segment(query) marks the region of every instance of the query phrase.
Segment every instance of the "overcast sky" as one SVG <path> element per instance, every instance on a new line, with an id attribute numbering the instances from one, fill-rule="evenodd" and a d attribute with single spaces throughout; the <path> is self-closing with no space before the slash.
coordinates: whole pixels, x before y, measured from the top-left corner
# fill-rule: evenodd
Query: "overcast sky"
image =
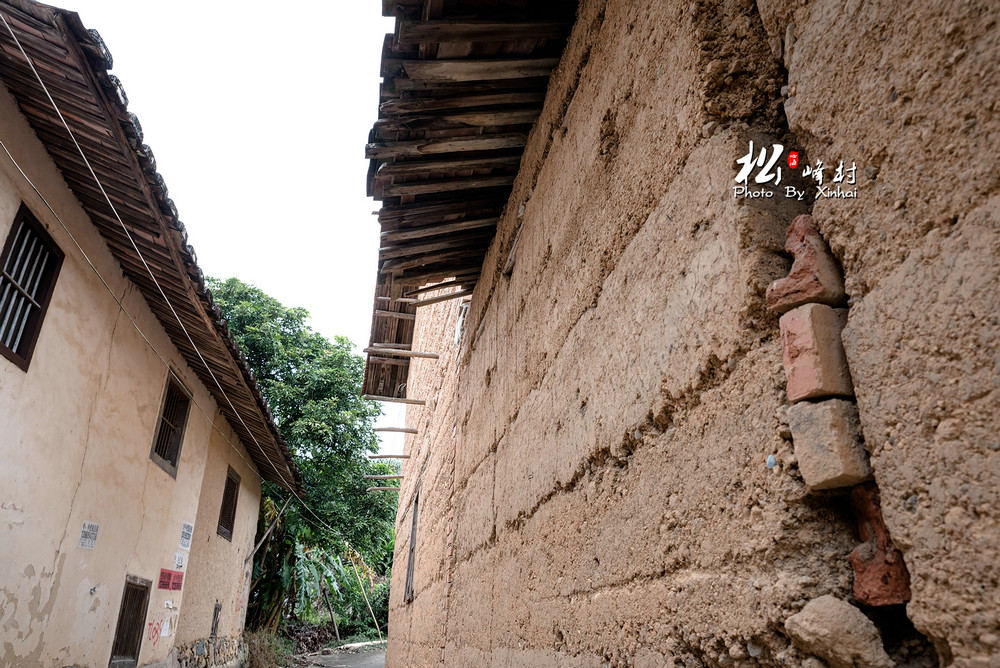
<path id="1" fill-rule="evenodd" d="M 113 73 L 120 79 L 149 144 L 205 273 L 218 278 L 235 277 L 256 285 L 288 306 L 303 306 L 312 314 L 311 326 L 329 338 L 344 334 L 361 350 L 368 342 L 377 265 L 378 225 L 372 213 L 379 205 L 366 196 L 364 146 L 377 115 L 380 55 L 384 34 L 393 30 L 393 19 L 381 17 L 381 3 L 373 0 L 296 2 L 286 5 L 211 1 L 137 2 L 133 0 L 49 0 L 53 4 L 78 12 L 85 26 L 99 31 L 114 57 Z M 383 405 L 393 412 L 387 424 L 402 424 L 398 405 Z M 399 450 L 402 441 L 392 441 L 383 447 Z"/>

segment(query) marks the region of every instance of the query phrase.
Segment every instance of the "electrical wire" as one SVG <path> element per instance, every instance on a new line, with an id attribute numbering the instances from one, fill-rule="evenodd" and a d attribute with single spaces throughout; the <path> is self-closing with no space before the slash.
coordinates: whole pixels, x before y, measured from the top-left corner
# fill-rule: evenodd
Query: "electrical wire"
<path id="1" fill-rule="evenodd" d="M 270 458 L 240 414 L 205 359 L 150 268 L 142 253 L 106 191 L 66 120 L 37 70 L 33 62 L 24 49 L 5 16 L 0 12 L 0 17 L 31 70 L 74 144 L 83 161 L 137 255 L 163 300 L 170 310 L 185 336 L 232 411 L 271 467 L 290 491 L 297 496 L 294 490 L 294 482 L 289 482 Z"/>
<path id="2" fill-rule="evenodd" d="M 11 153 L 5 143 L 0 138 L 0 146 L 14 166 L 44 205 L 63 229 L 94 273 L 117 304 L 121 312 L 126 316 L 133 327 L 156 357 L 163 363 L 170 374 L 175 375 L 171 366 L 165 357 L 148 338 L 123 303 L 122 299 L 118 297 L 74 235 Z M 190 399 L 212 426 L 228 443 L 248 467 L 252 471 L 263 480 L 255 466 L 248 461 L 225 432 L 220 429 L 214 420 L 193 395 Z"/>
<path id="3" fill-rule="evenodd" d="M 303 508 L 318 522 L 330 532 L 337 535 L 353 550 L 343 534 L 326 523 L 305 501 L 297 492 L 293 483 L 289 483 L 273 462 L 246 423 L 218 380 L 181 320 L 147 263 L 142 253 L 104 188 L 86 155 L 78 143 L 74 134 L 37 70 L 4 15 L 0 12 L 0 18 L 26 61 L 68 134 L 115 217 L 118 221 L 136 253 L 164 301 L 177 321 L 191 346 L 215 383 L 224 398 L 265 459 L 285 485 L 287 490 L 292 494 Z M 123 305 L 102 277 L 101 280 L 123 310 L 125 310 Z M 129 314 L 129 319 L 138 331 L 138 326 Z M 87 260 L 96 273 L 96 268 L 87 256 Z M 32 184 L 32 188 L 44 200 L 39 191 Z M 83 253 L 83 250 L 74 238 L 74 242 Z M 200 409 L 208 419 L 208 415 L 199 405 Z M 65 230 L 67 228 L 60 219 L 60 223 Z M 152 347 L 147 338 L 143 335 L 147 343 Z M 13 159 L 9 152 L 4 148 L 8 155 Z M 46 201 L 47 208 L 52 209 Z M 18 168 L 25 177 L 24 172 Z M 214 419 L 211 423 L 215 426 Z M 166 361 L 160 356 L 160 360 Z"/>

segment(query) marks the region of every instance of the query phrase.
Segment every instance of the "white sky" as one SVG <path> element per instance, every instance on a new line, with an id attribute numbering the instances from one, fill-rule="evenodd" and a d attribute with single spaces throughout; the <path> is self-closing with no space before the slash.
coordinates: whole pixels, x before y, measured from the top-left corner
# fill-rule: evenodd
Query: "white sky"
<path id="1" fill-rule="evenodd" d="M 149 144 L 205 274 L 220 278 L 235 277 L 256 285 L 288 306 L 303 306 L 312 314 L 311 326 L 326 336 L 345 335 L 361 350 L 368 342 L 377 265 L 378 225 L 372 213 L 379 205 L 366 196 L 364 146 L 377 115 L 380 57 L 384 34 L 393 30 L 393 19 L 382 17 L 378 0 L 310 1 L 285 5 L 212 1 L 48 0 L 53 4 L 78 12 L 85 26 L 99 31 L 114 57 L 113 73 L 119 77 Z M 379 424 L 402 425 L 404 413 L 398 404 L 382 404 L 388 414 Z M 397 436 L 383 440 L 383 451 L 401 452 L 403 440 Z"/>

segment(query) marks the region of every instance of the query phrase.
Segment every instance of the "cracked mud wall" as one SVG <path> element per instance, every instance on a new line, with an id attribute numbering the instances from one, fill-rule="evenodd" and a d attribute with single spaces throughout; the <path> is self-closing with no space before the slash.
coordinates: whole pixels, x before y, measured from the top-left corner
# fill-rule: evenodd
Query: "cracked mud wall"
<path id="1" fill-rule="evenodd" d="M 409 452 L 400 502 L 388 665 L 597 666 L 808 665 L 784 632 L 784 620 L 824 593 L 850 599 L 852 575 L 846 555 L 860 543 L 848 502 L 836 493 L 807 494 L 778 417 L 786 402 L 777 321 L 764 310 L 764 287 L 788 271 L 783 230 L 807 203 L 732 199 L 735 160 L 754 146 L 781 141 L 810 159 L 857 161 L 858 200 L 821 200 L 809 208 L 843 267 L 852 304 L 845 342 L 886 521 L 913 576 L 909 617 L 934 643 L 943 665 L 992 667 L 1000 650 L 998 623 L 997 433 L 998 183 L 990 158 L 998 148 L 996 20 L 984 3 L 931 9 L 927 3 L 583 2 L 474 296 L 458 349 L 453 343 L 457 304 L 441 304 L 419 315 L 414 347 L 445 353 L 439 361 L 417 361 L 407 395 L 430 403 L 409 413 Z M 412 493 L 421 486 L 413 603 L 402 602 Z"/>

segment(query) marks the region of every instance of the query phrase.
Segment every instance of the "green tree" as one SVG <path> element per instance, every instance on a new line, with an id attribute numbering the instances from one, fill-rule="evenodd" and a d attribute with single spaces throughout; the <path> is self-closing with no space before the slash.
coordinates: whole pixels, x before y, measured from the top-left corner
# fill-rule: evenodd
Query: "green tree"
<path id="1" fill-rule="evenodd" d="M 392 540 L 396 507 L 395 493 L 367 494 L 364 475 L 392 473 L 392 466 L 368 460 L 367 453 L 377 451 L 378 443 L 372 427 L 380 412 L 377 405 L 360 398 L 365 364 L 346 337 L 325 338 L 307 325 L 308 312 L 301 308 L 288 308 L 256 287 L 233 278 L 223 281 L 208 279 L 208 285 L 266 398 L 280 433 L 288 445 L 301 471 L 305 493 L 302 500 L 320 517 L 320 522 L 295 500 L 256 557 L 247 625 L 275 628 L 285 616 L 308 613 L 326 591 L 336 601 L 343 601 L 342 591 L 354 585 L 337 581 L 338 570 L 329 566 L 342 555 L 352 563 L 357 560 L 387 569 L 391 567 L 391 555 L 386 562 L 386 542 Z M 275 485 L 266 482 L 258 532 L 264 532 L 289 494 Z M 388 571 L 374 575 L 388 577 Z"/>

